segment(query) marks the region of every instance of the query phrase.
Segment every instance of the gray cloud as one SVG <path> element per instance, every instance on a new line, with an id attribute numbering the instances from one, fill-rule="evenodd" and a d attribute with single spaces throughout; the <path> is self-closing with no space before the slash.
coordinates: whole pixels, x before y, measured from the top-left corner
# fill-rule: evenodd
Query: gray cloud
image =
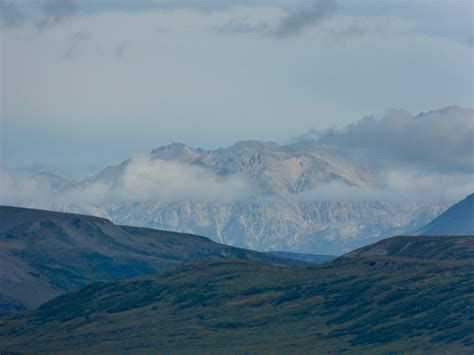
<path id="1" fill-rule="evenodd" d="M 367 25 L 353 24 L 346 27 L 342 27 L 338 29 L 324 29 L 323 32 L 326 42 L 331 43 L 340 44 L 344 44 L 348 42 L 364 36 L 370 33 L 379 33 L 381 32 L 380 28 L 371 28 Z"/>
<path id="2" fill-rule="evenodd" d="M 418 170 L 397 169 L 385 171 L 379 178 L 377 186 L 363 187 L 350 186 L 340 182 L 334 181 L 327 184 L 322 184 L 311 190 L 288 197 L 290 201 L 373 201 L 395 202 L 418 201 L 444 201 L 451 202 L 460 200 L 474 191 L 474 181 L 468 175 L 459 175 L 427 174 Z"/>
<path id="3" fill-rule="evenodd" d="M 78 183 L 45 173 L 30 175 L 15 175 L 5 169 L 0 168 L 0 204 L 6 204 L 30 206 L 45 208 L 70 204 L 81 205 L 91 205 L 109 202 L 126 201 L 144 202 L 149 201 L 193 201 L 216 202 L 228 202 L 248 199 L 256 193 L 248 180 L 239 176 L 219 176 L 207 169 L 178 162 L 154 159 L 144 155 L 138 155 L 129 161 L 121 175 L 116 180 L 106 181 L 98 181 Z"/>
<path id="4" fill-rule="evenodd" d="M 307 28 L 317 26 L 325 19 L 335 15 L 339 4 L 334 0 L 311 0 L 311 1 L 292 8 L 285 9 L 282 17 L 276 22 L 271 22 L 261 21 L 255 22 L 246 17 L 232 19 L 226 23 L 212 28 L 217 32 L 227 34 L 257 34 L 280 38 L 286 38 L 295 36 L 304 32 Z M 348 36 L 354 33 L 358 34 L 360 28 L 353 28 L 347 29 L 348 33 L 330 33 L 332 37 L 346 35 Z"/>
<path id="5" fill-rule="evenodd" d="M 26 20 L 26 16 L 23 9 L 16 3 L 12 1 L 0 0 L 0 28 L 4 29 L 7 28 L 13 28 L 18 27 L 24 24 Z"/>
<path id="6" fill-rule="evenodd" d="M 40 3 L 40 8 L 41 16 L 38 22 L 38 27 L 42 29 L 54 26 L 66 20 L 76 13 L 78 10 L 76 2 L 73 0 L 45 0 Z"/>
<path id="7" fill-rule="evenodd" d="M 6 0 L 0 0 L 0 28 L 7 29 L 17 28 L 29 23 L 35 24 L 41 30 L 52 27 L 67 20 L 79 11 L 77 0 L 41 0 L 34 2 L 25 2 L 21 4 L 17 2 Z"/>
<path id="8" fill-rule="evenodd" d="M 74 56 L 76 53 L 79 46 L 84 42 L 90 39 L 90 35 L 88 33 L 82 32 L 77 32 L 73 34 L 72 34 L 70 38 L 70 43 L 67 49 L 66 48 L 65 56 L 66 58 L 70 58 Z"/>
<path id="9" fill-rule="evenodd" d="M 364 118 L 341 129 L 333 129 L 321 132 L 314 130 L 310 130 L 297 139 L 301 141 L 313 139 L 325 145 L 336 146 L 347 151 L 358 151 L 377 162 L 381 167 L 413 167 L 427 171 L 451 174 L 455 173 L 474 174 L 474 110 L 468 110 L 455 106 L 439 110 L 420 114 L 414 117 L 405 111 L 390 111 L 379 119 L 372 116 Z"/>
<path id="10" fill-rule="evenodd" d="M 290 11 L 282 18 L 280 23 L 277 26 L 274 33 L 277 37 L 285 38 L 300 34 L 309 27 L 317 26 L 325 19 L 332 16 L 336 13 L 338 6 L 335 0 L 316 0 L 300 8 Z"/>
<path id="11" fill-rule="evenodd" d="M 473 48 L 474 48 L 474 35 L 471 35 L 467 37 L 465 43 L 468 47 Z"/>
<path id="12" fill-rule="evenodd" d="M 131 44 L 131 42 L 129 41 L 123 40 L 115 47 L 114 51 L 113 51 L 116 57 L 120 59 L 121 57 L 122 59 L 126 51 L 130 48 Z"/>
<path id="13" fill-rule="evenodd" d="M 242 18 L 235 18 L 224 24 L 213 27 L 216 32 L 227 34 L 263 34 L 268 33 L 271 27 L 268 23 L 262 21 L 257 23 L 251 23 L 248 19 Z"/>

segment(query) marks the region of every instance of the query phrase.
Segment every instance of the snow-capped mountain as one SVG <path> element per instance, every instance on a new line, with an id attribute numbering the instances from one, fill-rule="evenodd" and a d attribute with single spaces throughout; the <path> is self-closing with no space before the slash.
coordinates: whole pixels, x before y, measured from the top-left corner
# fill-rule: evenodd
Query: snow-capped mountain
<path id="1" fill-rule="evenodd" d="M 366 201 L 323 202 L 310 196 L 310 192 L 316 187 L 335 182 L 348 186 L 365 188 L 374 185 L 376 174 L 363 159 L 311 141 L 282 146 L 271 142 L 245 141 L 227 148 L 212 150 L 196 149 L 177 143 L 155 149 L 148 155 L 145 164 L 163 161 L 194 167 L 210 173 L 218 180 L 236 176 L 245 178 L 254 188 L 255 195 L 230 201 L 162 200 L 152 197 L 145 200 L 108 200 L 90 203 L 51 205 L 54 210 L 86 213 L 107 217 L 119 224 L 143 226 L 204 235 L 222 243 L 264 251 L 277 250 L 325 254 L 338 254 L 392 235 L 410 233 L 424 225 L 446 209 L 447 205 L 432 203 L 397 203 Z M 108 167 L 96 175 L 81 182 L 76 190 L 81 191 L 96 185 L 122 187 L 123 179 L 133 167 L 135 159 L 131 158 L 116 166 Z M 49 207 L 36 204 L 32 207 Z M 148 173 L 140 171 L 139 175 Z"/>
<path id="2" fill-rule="evenodd" d="M 108 167 L 97 174 L 77 183 L 49 174 L 40 174 L 27 181 L 18 182 L 17 191 L 24 192 L 21 200 L 12 192 L 14 183 L 7 179 L 7 205 L 11 200 L 22 206 L 83 213 L 107 217 L 116 223 L 157 228 L 204 235 L 222 243 L 264 251 L 273 250 L 320 254 L 340 254 L 350 250 L 396 234 L 410 234 L 427 224 L 449 207 L 449 202 L 435 202 L 414 198 L 410 201 L 370 193 L 379 191 L 382 171 L 406 158 L 398 148 L 403 142 L 417 145 L 414 138 L 405 138 L 392 147 L 380 148 L 385 142 L 379 138 L 387 133 L 379 127 L 382 121 L 367 119 L 350 126 L 345 130 L 325 135 L 325 139 L 308 140 L 288 145 L 258 141 L 241 141 L 229 147 L 212 150 L 194 148 L 178 142 L 160 147 L 143 156 L 130 158 L 115 166 Z M 382 125 L 390 125 L 398 136 L 404 136 L 412 129 L 430 129 L 430 121 L 452 131 L 455 127 L 443 124 L 453 122 L 466 128 L 466 135 L 470 134 L 470 121 L 474 116 L 474 112 L 453 105 L 440 110 L 422 113 L 415 117 L 405 116 L 396 121 L 390 116 L 385 117 Z M 449 147 L 440 157 L 448 160 L 450 169 L 472 170 L 472 153 L 458 154 L 456 162 L 451 162 L 454 152 L 462 150 L 448 135 L 445 142 Z M 424 147 L 407 164 L 412 169 L 422 162 L 429 161 L 424 168 L 432 169 L 439 165 L 438 155 L 432 154 L 427 158 L 425 153 L 432 150 L 433 144 L 425 142 Z M 431 129 L 429 136 L 435 137 L 436 144 L 444 137 L 440 129 Z M 375 133 L 369 139 L 364 135 L 368 125 Z M 46 194 L 29 194 L 32 189 L 43 189 Z M 328 191 L 338 192 L 337 198 L 328 198 Z M 393 175 L 395 182 L 405 186 L 398 176 Z M 376 149 L 380 154 L 375 157 L 370 151 Z M 356 198 L 349 195 L 356 190 Z"/>
<path id="3" fill-rule="evenodd" d="M 100 213 L 119 224 L 134 225 L 205 235 L 221 243 L 263 251 L 274 250 L 281 250 L 310 253 L 329 254 L 339 254 L 390 236 L 410 233 L 434 218 L 446 208 L 445 204 L 422 203 L 395 204 L 374 202 L 285 202 L 242 201 L 230 203 L 209 203 L 181 202 L 161 203 L 157 202 L 108 204 L 101 207 Z"/>
<path id="4" fill-rule="evenodd" d="M 315 142 L 311 141 L 288 145 L 279 145 L 273 142 L 247 141 L 241 141 L 227 148 L 218 149 L 213 151 L 192 148 L 181 143 L 175 143 L 153 150 L 149 156 L 153 160 L 172 161 L 196 166 L 208 169 L 217 175 L 223 177 L 236 175 L 247 178 L 263 195 L 284 197 L 292 194 L 310 190 L 322 184 L 337 181 L 349 186 L 368 187 L 374 180 L 373 172 L 368 169 L 368 163 L 355 156 L 345 156 L 333 148 L 326 147 Z M 107 168 L 95 176 L 85 180 L 84 183 L 102 182 L 107 183 L 116 182 L 132 160 L 127 160 L 119 165 Z"/>

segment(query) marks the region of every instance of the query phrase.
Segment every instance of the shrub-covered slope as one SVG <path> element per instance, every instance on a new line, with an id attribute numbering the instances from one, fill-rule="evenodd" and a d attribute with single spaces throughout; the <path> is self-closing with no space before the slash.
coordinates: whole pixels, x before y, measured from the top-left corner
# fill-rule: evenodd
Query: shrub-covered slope
<path id="1" fill-rule="evenodd" d="M 306 268 L 281 268 L 250 261 L 212 261 L 192 263 L 158 276 L 90 285 L 79 291 L 58 297 L 22 317 L 4 319 L 0 331 L 0 349 L 11 351 L 45 351 L 51 353 L 116 352 L 120 351 L 149 352 L 227 351 L 240 352 L 381 352 L 472 353 L 474 349 L 474 265 L 473 260 L 454 261 L 422 260 L 393 257 L 374 256 L 358 258 L 340 258 L 325 265 Z"/>

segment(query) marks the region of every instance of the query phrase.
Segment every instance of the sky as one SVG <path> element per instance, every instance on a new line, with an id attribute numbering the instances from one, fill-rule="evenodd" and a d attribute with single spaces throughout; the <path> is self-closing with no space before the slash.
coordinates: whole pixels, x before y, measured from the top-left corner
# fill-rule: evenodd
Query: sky
<path id="1" fill-rule="evenodd" d="M 182 142 L 195 147 L 214 148 L 232 145 L 235 141 L 254 139 L 288 143 L 313 130 L 337 133 L 326 138 L 348 140 L 337 128 L 354 126 L 364 130 L 364 117 L 374 115 L 384 124 L 392 109 L 403 109 L 412 116 L 451 105 L 473 108 L 473 6 L 471 1 L 316 0 L 298 1 L 239 0 L 235 1 L 199 0 L 150 0 L 128 1 L 94 0 L 47 0 L 25 1 L 0 0 L 0 130 L 0 166 L 34 172 L 46 170 L 68 177 L 79 179 L 136 154 L 173 142 Z M 374 135 L 388 130 L 375 128 Z M 355 138 L 364 140 L 359 130 Z"/>

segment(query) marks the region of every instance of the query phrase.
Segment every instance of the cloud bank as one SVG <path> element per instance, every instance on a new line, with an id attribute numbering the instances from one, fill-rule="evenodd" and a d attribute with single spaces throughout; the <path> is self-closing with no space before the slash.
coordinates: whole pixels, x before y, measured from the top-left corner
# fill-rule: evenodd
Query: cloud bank
<path id="1" fill-rule="evenodd" d="M 85 183 L 75 183 L 50 174 L 37 174 L 33 176 L 14 176 L 5 170 L 0 170 L 0 204 L 29 205 L 33 202 L 36 207 L 46 208 L 52 205 L 72 204 L 77 205 L 92 205 L 111 202 L 138 202 L 157 201 L 161 202 L 182 201 L 217 202 L 228 202 L 248 199 L 255 193 L 246 179 L 236 176 L 223 177 L 201 167 L 183 164 L 178 162 L 153 159 L 148 156 L 140 155 L 129 160 L 117 180 L 98 180 Z"/>
<path id="2" fill-rule="evenodd" d="M 450 175 L 434 173 L 427 173 L 426 171 L 409 169 L 387 169 L 379 175 L 375 186 L 361 188 L 363 187 L 350 186 L 341 182 L 336 181 L 321 185 L 311 190 L 291 196 L 289 199 L 293 201 L 323 201 L 348 202 L 375 201 L 383 203 L 387 202 L 392 203 L 403 203 L 409 201 L 431 201 L 452 203 L 465 197 L 474 191 L 474 181 L 471 175 L 462 174 Z"/>
<path id="3" fill-rule="evenodd" d="M 339 7 L 335 0 L 317 0 L 307 3 L 301 7 L 290 11 L 282 18 L 280 23 L 278 24 L 274 33 L 276 36 L 284 38 L 297 35 L 303 32 L 306 28 L 319 25 L 323 20 L 334 15 Z"/>
<path id="4" fill-rule="evenodd" d="M 55 26 L 65 21 L 78 12 L 78 2 L 73 0 L 40 0 L 31 2 L 27 1 L 22 2 L 9 0 L 0 0 L 0 28 L 5 29 L 10 29 L 17 28 L 29 23 L 35 24 L 40 30 Z"/>
<path id="5" fill-rule="evenodd" d="M 452 174 L 474 174 L 474 110 L 467 110 L 453 105 L 442 110 L 419 114 L 415 118 L 406 111 L 396 110 L 388 111 L 381 119 L 373 116 L 366 117 L 341 129 L 332 129 L 324 131 L 320 131 L 313 129 L 300 136 L 297 141 L 314 140 L 326 145 L 336 146 L 340 149 L 347 151 L 355 150 L 372 160 L 382 168 L 412 168 L 429 172 Z"/>
<path id="6" fill-rule="evenodd" d="M 191 200 L 198 201 L 231 201 L 248 198 L 253 194 L 250 185 L 244 178 L 236 176 L 224 177 L 218 176 L 209 170 L 200 167 L 172 161 L 156 160 L 144 155 L 135 157 L 127 167 L 119 183 L 117 195 L 122 198 L 140 201 L 148 200 L 169 201 Z"/>

